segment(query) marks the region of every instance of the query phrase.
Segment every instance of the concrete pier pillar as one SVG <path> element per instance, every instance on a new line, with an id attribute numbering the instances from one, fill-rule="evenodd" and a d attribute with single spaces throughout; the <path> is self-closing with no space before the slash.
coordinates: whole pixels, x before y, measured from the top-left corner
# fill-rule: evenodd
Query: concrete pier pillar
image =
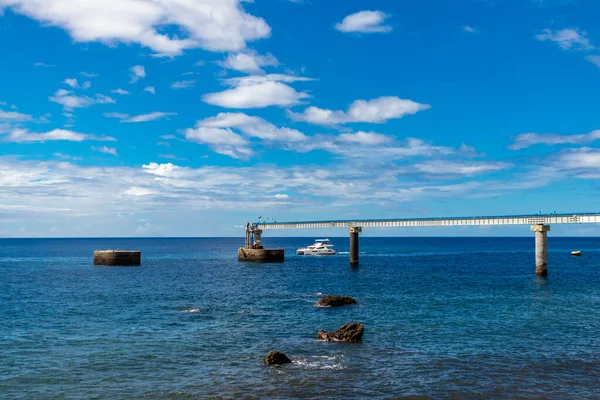
<path id="1" fill-rule="evenodd" d="M 359 233 L 362 232 L 362 227 L 349 227 L 350 239 L 350 266 L 359 266 Z"/>
<path id="2" fill-rule="evenodd" d="M 531 229 L 535 234 L 535 240 L 536 270 L 536 274 L 540 276 L 548 276 L 548 253 L 547 234 L 550 230 L 550 226 L 542 224 L 536 224 L 531 227 Z"/>

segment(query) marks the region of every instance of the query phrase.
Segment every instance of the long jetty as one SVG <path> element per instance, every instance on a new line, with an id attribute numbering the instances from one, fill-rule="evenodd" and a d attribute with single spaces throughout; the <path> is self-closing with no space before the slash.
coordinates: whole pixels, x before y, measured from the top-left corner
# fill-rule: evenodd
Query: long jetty
<path id="1" fill-rule="evenodd" d="M 421 227 L 484 226 L 515 225 L 531 225 L 531 231 L 535 233 L 536 274 L 545 277 L 548 273 L 548 249 L 547 238 L 551 224 L 600 224 L 600 212 L 596 213 L 545 214 L 489 216 L 453 217 L 378 219 L 350 220 L 310 221 L 283 222 L 273 221 L 272 222 L 264 221 L 246 224 L 246 249 L 262 249 L 261 238 L 263 230 L 274 229 L 313 229 L 342 228 L 348 230 L 350 237 L 350 266 L 359 266 L 359 234 L 364 228 L 395 227 L 404 227 L 408 228 Z"/>

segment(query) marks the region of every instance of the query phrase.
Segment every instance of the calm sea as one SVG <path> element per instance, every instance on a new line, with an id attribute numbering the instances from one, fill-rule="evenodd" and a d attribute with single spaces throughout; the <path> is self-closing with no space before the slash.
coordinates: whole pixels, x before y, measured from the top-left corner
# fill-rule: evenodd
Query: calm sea
<path id="1" fill-rule="evenodd" d="M 600 238 L 550 238 L 549 279 L 534 276 L 534 238 L 361 238 L 361 266 L 351 270 L 347 254 L 327 258 L 295 256 L 295 249 L 311 243 L 309 239 L 265 237 L 267 245 L 286 248 L 285 264 L 249 264 L 237 262 L 237 249 L 244 239 L 112 239 L 0 240 L 0 399 L 189 399 L 220 398 L 244 399 L 339 398 L 350 399 L 411 397 L 436 398 L 600 398 Z M 93 267 L 92 251 L 105 248 L 142 249 L 142 267 Z M 333 330 L 352 320 L 366 325 L 362 344 L 323 343 L 316 340 L 317 329 Z M 338 309 L 313 308 L 321 293 L 354 296 L 359 305 Z M 297 362 L 281 368 L 264 367 L 261 360 L 271 348 L 283 351 Z M 332 239 L 338 251 L 348 251 L 348 238 Z M 582 257 L 569 256 L 574 249 L 583 251 Z"/>

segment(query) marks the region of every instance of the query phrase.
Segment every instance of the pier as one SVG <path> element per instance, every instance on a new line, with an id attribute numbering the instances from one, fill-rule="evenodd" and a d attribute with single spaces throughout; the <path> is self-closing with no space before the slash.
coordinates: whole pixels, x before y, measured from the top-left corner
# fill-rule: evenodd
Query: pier
<path id="1" fill-rule="evenodd" d="M 422 227 L 484 226 L 515 225 L 529 225 L 535 234 L 535 252 L 536 274 L 540 276 L 548 276 L 548 246 L 547 239 L 551 224 L 600 224 L 600 212 L 596 213 L 547 214 L 490 216 L 455 217 L 413 218 L 387 219 L 344 220 L 316 221 L 276 222 L 260 222 L 246 225 L 246 247 L 252 247 L 256 242 L 262 249 L 261 236 L 264 230 L 275 229 L 316 229 L 339 228 L 347 229 L 350 236 L 350 266 L 359 266 L 359 234 L 364 228 L 383 227 L 403 227 L 407 228 Z M 250 242 L 253 236 L 254 242 Z"/>
<path id="2" fill-rule="evenodd" d="M 261 242 L 262 229 L 257 228 L 255 224 L 246 223 L 246 232 L 245 247 L 238 249 L 238 260 L 245 262 L 261 262 L 265 263 L 272 262 L 284 262 L 284 249 L 265 249 Z"/>

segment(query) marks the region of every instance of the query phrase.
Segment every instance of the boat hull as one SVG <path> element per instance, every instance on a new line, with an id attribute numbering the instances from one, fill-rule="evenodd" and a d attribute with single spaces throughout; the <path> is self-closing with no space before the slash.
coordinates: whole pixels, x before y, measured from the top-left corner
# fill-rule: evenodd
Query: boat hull
<path id="1" fill-rule="evenodd" d="M 297 250 L 296 254 L 298 255 L 315 256 L 332 256 L 337 254 L 337 252 L 320 252 L 301 250 Z"/>

